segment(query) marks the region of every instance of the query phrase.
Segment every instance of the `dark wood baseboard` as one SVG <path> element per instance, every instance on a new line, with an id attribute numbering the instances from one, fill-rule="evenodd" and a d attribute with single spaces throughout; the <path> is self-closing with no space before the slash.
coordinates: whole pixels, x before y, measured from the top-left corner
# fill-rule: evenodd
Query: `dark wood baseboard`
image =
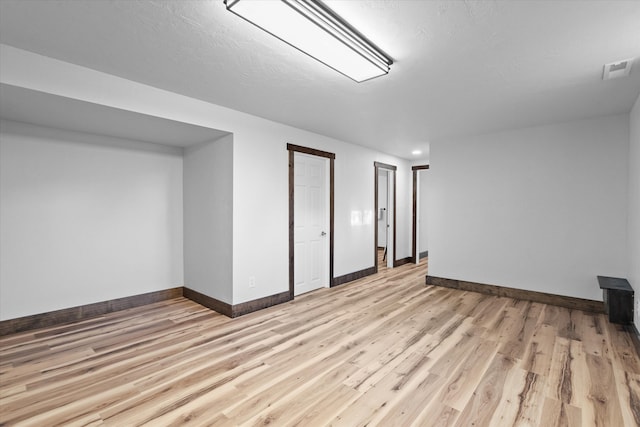
<path id="1" fill-rule="evenodd" d="M 205 307 L 215 311 L 226 316 L 232 317 L 233 312 L 231 304 L 218 300 L 215 298 L 206 295 L 194 290 L 184 286 L 183 291 L 183 296 L 188 299 L 197 303 Z"/>
<path id="2" fill-rule="evenodd" d="M 393 266 L 396 267 L 403 266 L 401 265 L 407 264 L 412 262 L 412 258 L 411 256 L 400 259 L 394 260 Z"/>
<path id="3" fill-rule="evenodd" d="M 197 291 L 184 287 L 183 296 L 197 303 L 226 316 L 233 318 L 286 302 L 291 300 L 289 290 L 281 293 L 234 305 L 224 302 L 203 294 Z"/>
<path id="4" fill-rule="evenodd" d="M 476 292 L 497 296 L 525 300 L 547 304 L 573 309 L 599 313 L 604 313 L 604 304 L 600 301 L 558 295 L 539 292 L 485 284 L 431 276 L 426 275 L 426 284 L 431 285 Z"/>
<path id="5" fill-rule="evenodd" d="M 421 251 L 419 255 L 420 259 L 427 258 L 428 256 L 428 250 L 423 252 L 422 253 Z"/>
<path id="6" fill-rule="evenodd" d="M 80 321 L 114 312 L 146 305 L 161 301 L 182 297 L 189 299 L 219 313 L 232 318 L 244 315 L 255 311 L 286 302 L 292 300 L 288 291 L 258 299 L 234 305 L 223 302 L 186 287 L 178 287 L 165 290 L 153 292 L 75 307 L 12 319 L 0 321 L 0 336 Z"/>
<path id="7" fill-rule="evenodd" d="M 232 305 L 232 313 L 231 317 L 235 318 L 256 311 L 290 301 L 292 300 L 289 290 L 281 293 L 238 304 Z"/>
<path id="8" fill-rule="evenodd" d="M 8 320 L 0 321 L 0 336 L 41 328 L 54 326 L 83 320 L 122 310 L 133 308 L 165 300 L 176 298 L 183 296 L 183 287 L 178 287 L 165 290 L 158 291 L 101 302 L 84 305 L 38 314 Z"/>
<path id="9" fill-rule="evenodd" d="M 340 285 L 371 275 L 376 274 L 376 270 L 375 266 L 369 268 L 358 271 L 334 278 L 332 282 L 331 287 Z"/>

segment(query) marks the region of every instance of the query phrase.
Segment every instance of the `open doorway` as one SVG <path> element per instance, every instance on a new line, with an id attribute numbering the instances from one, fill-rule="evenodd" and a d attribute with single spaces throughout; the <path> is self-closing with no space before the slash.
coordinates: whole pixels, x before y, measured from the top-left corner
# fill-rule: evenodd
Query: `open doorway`
<path id="1" fill-rule="evenodd" d="M 395 173 L 397 169 L 396 166 L 378 162 L 374 162 L 374 195 L 375 203 L 374 210 L 376 218 L 374 241 L 374 265 L 377 273 L 382 265 L 388 268 L 393 268 L 395 259 L 396 227 L 395 215 L 396 195 Z"/>
<path id="2" fill-rule="evenodd" d="M 412 262 L 419 263 L 421 259 L 428 257 L 428 238 L 426 197 L 429 165 L 412 166 L 413 180 L 412 239 Z"/>
<path id="3" fill-rule="evenodd" d="M 383 169 L 378 169 L 378 188 L 376 195 L 378 202 L 378 207 L 376 213 L 376 221 L 378 229 L 377 240 L 377 251 L 378 271 L 382 271 L 388 267 L 388 261 L 392 257 L 387 257 L 388 253 L 390 237 L 390 215 L 391 213 L 389 188 L 390 190 L 389 179 L 390 171 Z"/>

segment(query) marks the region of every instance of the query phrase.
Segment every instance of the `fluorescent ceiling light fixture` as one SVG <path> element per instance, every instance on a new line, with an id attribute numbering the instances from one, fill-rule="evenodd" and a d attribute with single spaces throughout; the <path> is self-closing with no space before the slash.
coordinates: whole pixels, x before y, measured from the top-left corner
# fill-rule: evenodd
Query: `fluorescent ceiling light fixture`
<path id="1" fill-rule="evenodd" d="M 421 155 L 422 153 L 422 151 L 420 150 L 413 150 L 412 153 L 414 155 Z"/>
<path id="2" fill-rule="evenodd" d="M 360 82 L 384 75 L 389 72 L 392 60 L 379 49 L 326 6 L 317 0 L 223 0 L 228 10 L 331 68 L 356 81 Z"/>

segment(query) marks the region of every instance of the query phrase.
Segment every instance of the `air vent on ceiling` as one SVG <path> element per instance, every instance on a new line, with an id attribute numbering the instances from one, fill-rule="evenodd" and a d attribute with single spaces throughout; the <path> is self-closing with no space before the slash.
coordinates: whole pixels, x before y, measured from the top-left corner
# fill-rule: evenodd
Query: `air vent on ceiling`
<path id="1" fill-rule="evenodd" d="M 633 61 L 633 58 L 631 58 L 604 65 L 603 80 L 607 80 L 621 77 L 628 76 L 630 72 Z"/>

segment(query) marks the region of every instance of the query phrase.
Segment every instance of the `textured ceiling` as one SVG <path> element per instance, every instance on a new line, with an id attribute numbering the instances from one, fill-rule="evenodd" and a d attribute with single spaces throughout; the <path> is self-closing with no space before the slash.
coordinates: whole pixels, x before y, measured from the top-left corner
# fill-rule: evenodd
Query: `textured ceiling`
<path id="1" fill-rule="evenodd" d="M 175 1 L 160 0 L 32 1 L 0 0 L 0 42 L 27 50 L 361 145 L 406 158 L 417 148 L 428 149 L 428 142 L 456 136 L 627 112 L 640 92 L 640 60 L 636 59 L 630 77 L 602 82 L 602 64 L 640 55 L 640 1 L 413 1 L 381 0 L 325 2 L 395 59 L 389 75 L 358 84 L 311 59 L 226 11 L 221 0 Z"/>

